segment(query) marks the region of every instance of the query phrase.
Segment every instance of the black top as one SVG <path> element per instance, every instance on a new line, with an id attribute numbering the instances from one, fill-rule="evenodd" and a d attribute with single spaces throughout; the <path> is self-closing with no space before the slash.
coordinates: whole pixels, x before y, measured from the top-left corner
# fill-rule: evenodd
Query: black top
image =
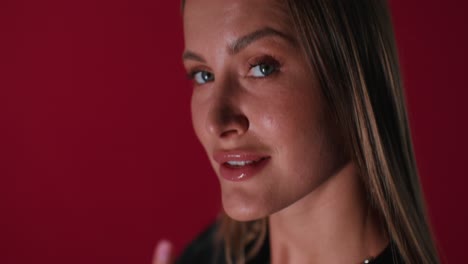
<path id="1" fill-rule="evenodd" d="M 176 264 L 222 264 L 226 263 L 224 253 L 221 246 L 216 248 L 214 241 L 214 235 L 216 231 L 216 224 L 213 224 L 200 234 L 192 243 L 188 245 L 176 261 Z M 395 246 L 391 242 L 383 251 L 370 262 L 370 264 L 402 264 L 404 263 L 399 255 Z M 269 243 L 264 243 L 261 249 L 255 258 L 246 264 L 270 264 L 270 252 Z M 268 237 L 267 235 L 266 241 L 268 241 Z"/>

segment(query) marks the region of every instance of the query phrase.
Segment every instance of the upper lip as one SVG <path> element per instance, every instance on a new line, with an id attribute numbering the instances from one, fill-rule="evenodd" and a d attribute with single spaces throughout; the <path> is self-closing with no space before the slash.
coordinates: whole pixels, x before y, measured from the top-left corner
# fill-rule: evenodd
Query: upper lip
<path id="1" fill-rule="evenodd" d="M 213 157 L 213 158 L 217 163 L 222 164 L 223 164 L 229 161 L 256 161 L 270 157 L 267 155 L 256 152 L 243 150 L 230 150 L 228 151 L 218 151 L 214 152 Z"/>

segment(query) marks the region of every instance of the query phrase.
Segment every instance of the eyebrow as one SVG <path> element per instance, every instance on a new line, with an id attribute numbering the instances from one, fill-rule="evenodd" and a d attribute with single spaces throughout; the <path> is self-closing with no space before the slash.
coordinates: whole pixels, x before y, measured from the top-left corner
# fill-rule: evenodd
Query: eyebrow
<path id="1" fill-rule="evenodd" d="M 230 44 L 227 48 L 230 55 L 234 55 L 238 53 L 254 42 L 266 37 L 274 36 L 275 37 L 279 37 L 294 45 L 296 44 L 295 40 L 291 36 L 269 27 L 265 27 L 241 37 Z M 206 60 L 200 55 L 188 50 L 183 53 L 183 60 L 193 60 L 201 62 L 206 64 Z"/>
<path id="2" fill-rule="evenodd" d="M 201 56 L 191 51 L 188 51 L 188 50 L 184 52 L 182 58 L 183 56 L 183 60 L 194 60 L 199 62 L 206 63 L 206 60 Z"/>

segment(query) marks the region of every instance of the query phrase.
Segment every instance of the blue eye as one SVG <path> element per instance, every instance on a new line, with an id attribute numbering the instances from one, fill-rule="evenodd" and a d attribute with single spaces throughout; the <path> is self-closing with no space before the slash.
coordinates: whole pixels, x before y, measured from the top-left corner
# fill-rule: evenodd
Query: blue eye
<path id="1" fill-rule="evenodd" d="M 204 84 L 206 83 L 214 80 L 214 74 L 211 73 L 206 71 L 199 71 L 193 74 L 193 78 L 197 84 Z"/>
<path id="2" fill-rule="evenodd" d="M 249 72 L 248 75 L 254 77 L 261 78 L 266 77 L 276 72 L 279 68 L 278 63 L 258 63 L 260 64 L 253 65 L 252 64 Z"/>

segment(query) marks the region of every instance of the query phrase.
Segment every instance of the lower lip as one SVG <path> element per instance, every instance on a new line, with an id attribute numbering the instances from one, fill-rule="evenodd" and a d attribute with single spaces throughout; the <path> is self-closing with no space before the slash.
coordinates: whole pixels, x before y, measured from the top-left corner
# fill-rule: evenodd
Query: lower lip
<path id="1" fill-rule="evenodd" d="M 269 158 L 265 158 L 258 162 L 240 167 L 233 167 L 226 164 L 222 164 L 220 167 L 220 173 L 223 178 L 230 181 L 243 181 L 251 178 L 260 172 L 266 165 L 269 162 L 270 158 L 268 157 Z"/>

